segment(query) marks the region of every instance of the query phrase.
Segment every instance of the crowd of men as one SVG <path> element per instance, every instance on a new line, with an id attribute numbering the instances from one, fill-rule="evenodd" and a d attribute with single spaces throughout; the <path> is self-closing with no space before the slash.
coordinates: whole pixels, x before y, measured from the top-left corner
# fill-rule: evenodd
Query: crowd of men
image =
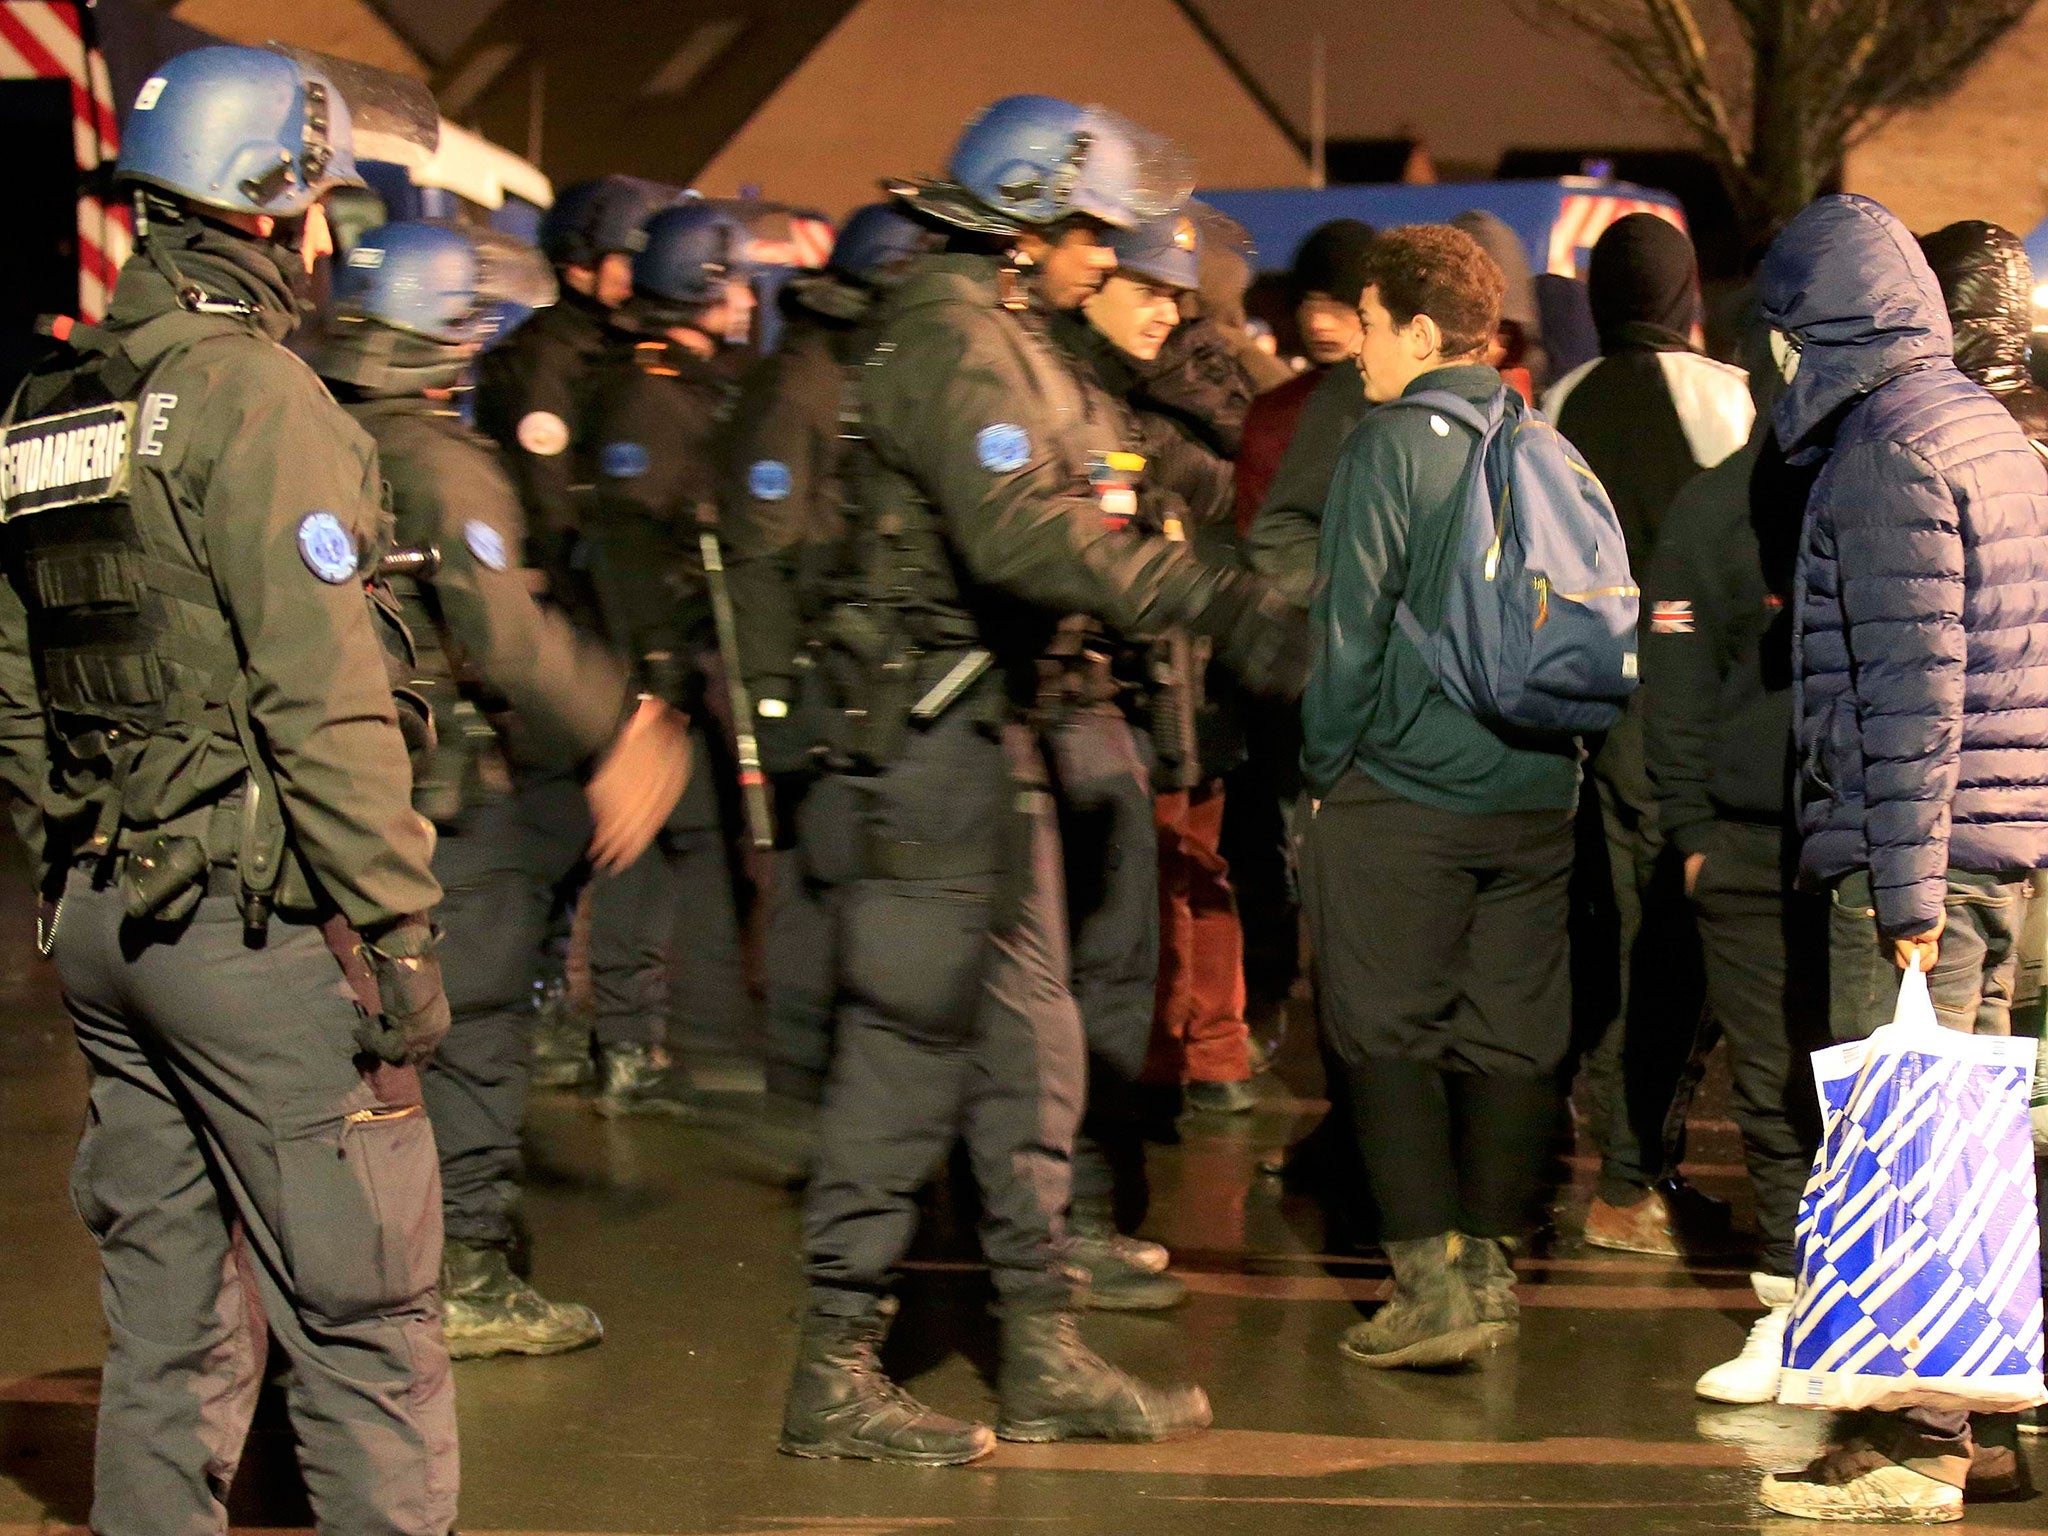
<path id="1" fill-rule="evenodd" d="M 1920 962 L 1951 1027 L 2006 1030 L 2048 837 L 2046 397 L 2026 373 L 2031 275 L 2006 231 L 1960 224 L 1918 242 L 1874 202 L 1824 197 L 1771 247 L 1736 366 L 1708 358 L 1692 246 L 1673 223 L 1632 215 L 1599 240 L 1573 327 L 1540 298 L 1516 237 L 1488 214 L 1381 232 L 1344 220 L 1314 232 L 1291 267 L 1304 371 L 1278 365 L 1244 318 L 1250 254 L 1173 145 L 1106 110 L 1017 95 L 970 121 L 942 170 L 845 219 L 829 266 L 781 291 L 779 346 L 757 360 L 747 229 L 715 203 L 621 176 L 564 189 L 540 235 L 561 296 L 493 339 L 489 263 L 458 227 L 394 222 L 332 250 L 322 199 L 357 178 L 345 95 L 305 56 L 223 46 L 176 57 L 143 87 L 120 152 L 138 240 L 104 324 L 68 327 L 8 411 L 0 553 L 0 764 L 43 874 L 41 930 L 93 1075 L 74 1190 L 104 1260 L 108 1329 L 93 1529 L 217 1528 L 273 1337 L 321 1525 L 444 1536 L 456 1518 L 452 1356 L 558 1353 L 602 1338 L 594 1313 L 539 1291 L 518 1200 L 528 1086 L 584 1078 L 596 1113 L 736 1124 L 689 1070 L 749 1051 L 747 931 L 761 934 L 769 1104 L 815 1106 L 802 1198 L 805 1300 L 780 1447 L 791 1454 L 950 1466 L 1011 1440 L 1159 1440 L 1209 1424 L 1202 1388 L 1141 1382 L 1087 1348 L 1079 1309 L 1171 1309 L 1187 1290 L 1143 1222 L 1145 1149 L 1185 1113 L 1241 1113 L 1289 983 L 1305 918 L 1331 1114 L 1272 1170 L 1322 1190 L 1350 1235 L 1385 1250 L 1394 1292 L 1340 1347 L 1376 1369 L 1475 1364 L 1519 1327 L 1514 1255 L 1542 1214 L 1577 1075 L 1603 1167 L 1583 1236 L 1598 1247 L 1683 1255 L 1728 1242 L 1726 1211 L 1678 1179 L 1686 1105 L 1706 1048 L 1725 1036 L 1757 1210 L 1760 1323 L 1702 1396 L 1772 1402 L 1795 1275 L 1793 1220 L 1818 1130 L 1802 1053 L 1888 1020 L 1900 966 Z M 1591 736 L 1508 732 L 1455 702 L 1432 664 L 1478 444 L 1501 416 L 1554 426 L 1602 486 L 1643 587 L 1641 683 L 1614 728 Z M 896 1270 L 956 1143 L 971 1165 L 1001 1338 L 992 1427 L 932 1411 L 882 1371 Z M 1762 1490 L 1771 1508 L 1819 1518 L 1945 1518 L 2014 1471 L 2007 1425 L 1915 1408 Z M 534 1001 L 580 907 L 592 1012 L 558 1010 L 537 1042 Z M 327 257 L 329 300 L 300 358 L 283 346 Z M 1239 917 L 1232 876 L 1270 893 Z"/>

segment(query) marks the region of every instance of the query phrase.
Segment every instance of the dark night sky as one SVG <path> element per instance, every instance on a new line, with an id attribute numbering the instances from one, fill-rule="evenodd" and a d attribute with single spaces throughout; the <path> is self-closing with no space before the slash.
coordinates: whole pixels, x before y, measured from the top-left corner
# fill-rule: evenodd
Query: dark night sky
<path id="1" fill-rule="evenodd" d="M 1323 31 L 1327 49 L 1330 134 L 1334 137 L 1417 133 L 1439 159 L 1491 162 L 1505 148 L 1594 144 L 1644 146 L 1683 143 L 1682 134 L 1631 86 L 1575 41 L 1534 28 L 1519 18 L 1507 0 L 1196 0 L 1205 15 L 1298 126 L 1307 127 L 1312 33 Z"/>

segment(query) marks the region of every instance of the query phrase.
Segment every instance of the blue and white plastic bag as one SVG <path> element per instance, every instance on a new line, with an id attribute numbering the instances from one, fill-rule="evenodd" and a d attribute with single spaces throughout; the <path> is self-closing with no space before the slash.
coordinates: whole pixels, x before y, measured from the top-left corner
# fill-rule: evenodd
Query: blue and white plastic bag
<path id="1" fill-rule="evenodd" d="M 2012 1412 L 2043 1401 L 2043 1321 L 2034 1161 L 2029 1109 L 2036 1043 L 2024 1037 L 1974 1036 L 1941 1027 L 1935 1019 L 1924 976 L 1916 966 L 1905 973 L 1894 1020 L 1866 1039 L 1813 1053 L 1825 1134 L 1798 1218 L 1799 1285 L 1787 1334 L 1779 1397 L 1782 1403 L 1842 1409 L 1923 1407 Z"/>

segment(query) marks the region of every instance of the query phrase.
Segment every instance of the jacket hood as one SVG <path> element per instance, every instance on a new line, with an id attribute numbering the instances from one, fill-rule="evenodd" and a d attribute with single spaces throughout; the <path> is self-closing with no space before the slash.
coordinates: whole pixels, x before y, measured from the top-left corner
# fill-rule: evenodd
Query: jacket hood
<path id="1" fill-rule="evenodd" d="M 1773 411 L 1777 439 L 1788 454 L 1800 457 L 1819 448 L 1808 439 L 1843 406 L 1907 371 L 1951 359 L 1952 333 L 1939 284 L 1914 238 L 1892 213 L 1867 197 L 1831 194 L 1817 200 L 1796 216 L 1770 247 L 1757 276 L 1761 312 L 1768 325 L 1797 337 L 1802 349 L 1798 371 Z"/>
<path id="2" fill-rule="evenodd" d="M 2033 270 L 2019 237 L 1996 224 L 1969 219 L 1920 237 L 1919 243 L 1939 283 L 1954 335 L 1954 360 L 1967 377 L 1997 394 L 2017 390 L 2029 384 L 2028 352 L 2032 321 Z"/>
<path id="3" fill-rule="evenodd" d="M 1505 281 L 1502 318 L 1522 326 L 1532 341 L 1541 335 L 1541 327 L 1534 283 L 1525 247 L 1520 237 L 1499 217 L 1487 211 L 1475 209 L 1455 215 L 1449 223 L 1472 237 L 1500 267 Z"/>

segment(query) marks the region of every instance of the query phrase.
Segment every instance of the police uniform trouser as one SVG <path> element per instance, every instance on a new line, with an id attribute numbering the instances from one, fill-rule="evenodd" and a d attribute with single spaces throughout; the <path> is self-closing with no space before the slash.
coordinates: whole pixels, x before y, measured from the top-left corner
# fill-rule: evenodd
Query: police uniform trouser
<path id="1" fill-rule="evenodd" d="M 693 728 L 691 780 L 661 833 L 629 869 L 595 879 L 590 888 L 590 967 L 597 1039 L 603 1047 L 654 1046 L 670 1039 L 675 1046 L 735 1049 L 744 1043 L 746 998 L 731 874 L 716 785 L 717 765 L 701 729 Z"/>
<path id="2" fill-rule="evenodd" d="M 72 872 L 52 952 L 79 1041 L 91 1067 L 90 1112 L 73 1171 L 73 1200 L 100 1248 L 109 1343 L 101 1387 L 92 1530 L 107 1535 L 225 1532 L 224 1504 L 263 1378 L 268 1333 L 292 1362 L 288 1401 L 305 1483 L 321 1531 L 444 1536 L 455 1518 L 458 1477 L 454 1396 L 435 1292 L 442 1240 L 434 1140 L 410 1071 L 359 1072 L 355 1051 L 359 1015 L 317 928 L 273 919 L 266 946 L 248 948 L 234 898 L 209 895 L 182 927 L 126 924 L 120 892 Z"/>
<path id="3" fill-rule="evenodd" d="M 1086 1108 L 1074 1155 L 1074 1198 L 1098 1206 L 1117 1202 L 1126 1221 L 1140 1220 L 1145 1199 L 1142 1141 L 1132 1089 L 1144 1067 L 1152 1034 L 1159 956 L 1159 856 L 1147 745 L 1114 705 L 1098 704 L 1069 712 L 1048 734 L 1066 882 L 1074 998 L 1082 1017 L 1089 1064 Z"/>
<path id="4" fill-rule="evenodd" d="M 583 789 L 571 776 L 524 778 L 511 795 L 474 805 L 438 840 L 432 867 L 446 894 L 434 917 L 444 933 L 439 953 L 453 1018 L 451 1029 L 422 1075 L 422 1087 L 439 1149 L 446 1230 L 449 1237 L 473 1244 L 501 1244 L 511 1240 L 522 1172 L 521 1139 L 530 1080 L 535 1016 L 533 994 L 556 892 L 580 865 L 592 831 Z"/>
<path id="5" fill-rule="evenodd" d="M 859 829 L 851 784 L 844 776 L 828 775 L 781 799 L 778 826 L 794 828 L 794 845 L 774 853 L 765 948 L 765 985 L 769 1054 L 766 1083 L 770 1091 L 812 1104 L 820 1100 L 831 1056 L 838 948 L 836 907 L 839 893 L 855 875 Z"/>
<path id="6" fill-rule="evenodd" d="M 887 1288 L 915 1230 L 917 1192 L 940 1168 L 956 1140 L 964 1141 L 982 1196 L 981 1243 L 1003 1298 L 1028 1302 L 1067 1293 L 1060 1257 L 1084 1070 L 1083 1029 L 1071 994 L 1058 838 L 1037 743 L 1024 726 L 984 727 L 957 714 L 910 738 L 902 757 L 883 775 L 852 781 L 862 796 L 866 867 L 841 906 L 840 1026 L 819 1125 L 819 1160 L 804 1199 L 806 1274 L 823 1307 L 839 1294 L 852 1309 Z"/>

